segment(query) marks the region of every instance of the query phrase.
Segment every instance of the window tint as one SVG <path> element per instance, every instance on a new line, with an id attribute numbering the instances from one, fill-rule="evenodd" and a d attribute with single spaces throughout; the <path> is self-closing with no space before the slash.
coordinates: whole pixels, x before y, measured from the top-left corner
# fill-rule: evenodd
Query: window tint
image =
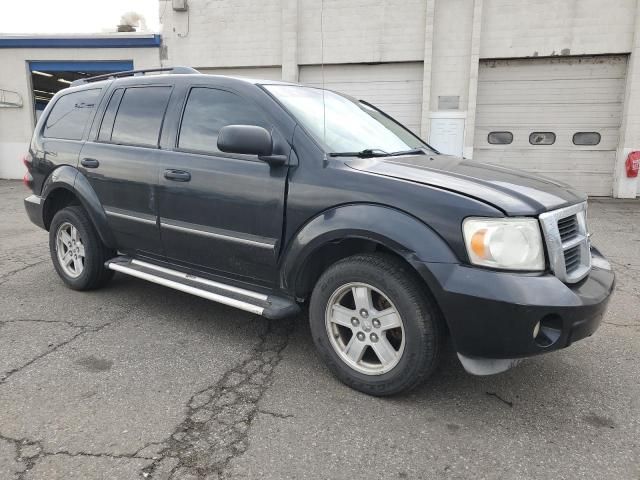
<path id="1" fill-rule="evenodd" d="M 269 129 L 268 125 L 258 109 L 237 95 L 226 91 L 207 88 L 193 88 L 190 92 L 185 109 L 180 130 L 178 146 L 182 149 L 206 152 L 218 152 L 217 145 L 218 134 L 221 128 L 228 125 L 250 125 L 261 126 Z"/>
<path id="2" fill-rule="evenodd" d="M 98 137 L 98 141 L 103 142 L 111 142 L 111 135 L 116 113 L 121 100 L 124 93 L 124 89 L 117 89 L 113 94 L 110 100 L 102 121 Z"/>
<path id="3" fill-rule="evenodd" d="M 552 132 L 532 132 L 529 137 L 529 143 L 533 145 L 550 145 L 554 144 L 556 139 L 556 135 Z"/>
<path id="4" fill-rule="evenodd" d="M 45 123 L 43 134 L 44 137 L 48 137 L 73 140 L 81 140 L 86 125 L 99 99 L 100 89 L 91 89 L 68 94 L 61 97 L 57 100 Z"/>
<path id="5" fill-rule="evenodd" d="M 488 133 L 488 143 L 493 144 L 511 144 L 513 141 L 513 133 L 506 131 L 496 131 Z"/>
<path id="6" fill-rule="evenodd" d="M 126 88 L 116 115 L 110 140 L 115 143 L 131 145 L 157 147 L 165 110 L 170 94 L 171 88 L 163 86 L 154 86 L 150 87 Z"/>
<path id="7" fill-rule="evenodd" d="M 576 145 L 597 145 L 600 143 L 601 137 L 600 133 L 596 132 L 578 132 L 573 135 L 573 143 Z"/>

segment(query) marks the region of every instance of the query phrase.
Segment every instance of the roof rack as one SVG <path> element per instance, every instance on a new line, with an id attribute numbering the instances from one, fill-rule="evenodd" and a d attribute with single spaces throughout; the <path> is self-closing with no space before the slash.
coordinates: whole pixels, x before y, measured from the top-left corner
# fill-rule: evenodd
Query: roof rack
<path id="1" fill-rule="evenodd" d="M 151 69 L 143 69 L 126 71 L 110 73 L 86 78 L 78 79 L 72 82 L 69 86 L 75 86 L 102 80 L 122 77 L 144 75 L 153 72 L 166 72 L 172 74 L 199 74 L 199 71 L 190 67 L 179 66 L 177 67 L 155 68 Z"/>

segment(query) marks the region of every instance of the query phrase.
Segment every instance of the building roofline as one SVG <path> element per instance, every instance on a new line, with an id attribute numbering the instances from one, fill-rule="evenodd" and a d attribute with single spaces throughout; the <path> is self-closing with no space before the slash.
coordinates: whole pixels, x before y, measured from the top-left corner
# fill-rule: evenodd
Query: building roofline
<path id="1" fill-rule="evenodd" d="M 159 48 L 161 41 L 161 35 L 152 33 L 148 34 L 133 34 L 128 32 L 126 33 L 90 34 L 69 35 L 71 34 L 55 35 L 31 35 L 27 34 L 5 35 L 0 35 L 0 48 L 132 48 Z"/>

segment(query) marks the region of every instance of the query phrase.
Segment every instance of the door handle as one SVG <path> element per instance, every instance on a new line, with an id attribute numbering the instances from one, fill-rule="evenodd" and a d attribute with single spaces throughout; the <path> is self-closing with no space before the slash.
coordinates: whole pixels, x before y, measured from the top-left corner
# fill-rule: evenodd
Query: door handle
<path id="1" fill-rule="evenodd" d="M 97 168 L 99 165 L 99 161 L 95 159 L 89 158 L 83 158 L 81 161 L 81 165 L 87 168 Z"/>
<path id="2" fill-rule="evenodd" d="M 190 173 L 186 171 L 170 169 L 166 169 L 164 173 L 164 177 L 169 180 L 182 182 L 186 182 L 190 181 L 191 177 Z"/>

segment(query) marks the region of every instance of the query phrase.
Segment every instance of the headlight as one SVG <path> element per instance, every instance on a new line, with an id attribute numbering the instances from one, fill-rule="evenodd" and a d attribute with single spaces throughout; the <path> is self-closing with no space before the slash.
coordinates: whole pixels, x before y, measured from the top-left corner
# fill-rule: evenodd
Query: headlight
<path id="1" fill-rule="evenodd" d="M 544 253 L 538 220 L 533 218 L 504 218 L 500 219 L 488 218 L 466 218 L 463 223 L 463 231 L 465 243 L 471 263 L 484 266 L 502 269 L 535 271 L 544 270 Z"/>

